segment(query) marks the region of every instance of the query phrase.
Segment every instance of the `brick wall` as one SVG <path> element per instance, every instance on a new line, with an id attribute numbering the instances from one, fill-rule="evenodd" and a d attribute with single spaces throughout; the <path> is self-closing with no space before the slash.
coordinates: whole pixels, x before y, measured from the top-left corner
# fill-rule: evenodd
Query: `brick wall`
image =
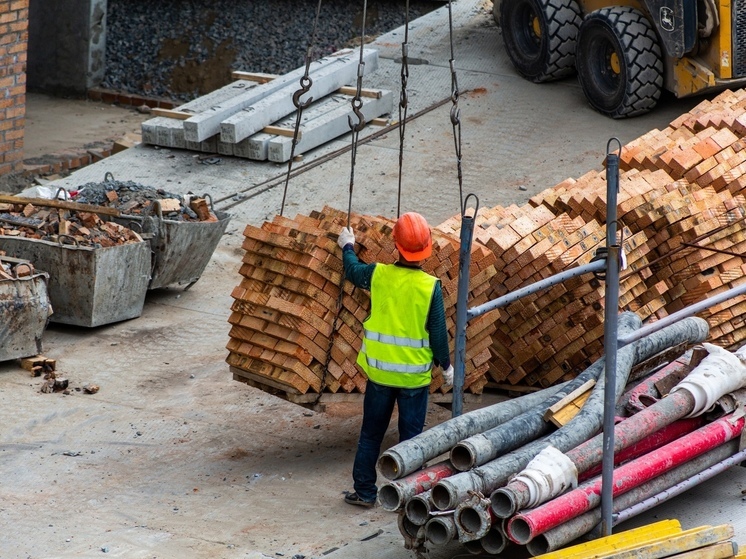
<path id="1" fill-rule="evenodd" d="M 23 147 L 25 120 L 26 90 L 26 71 L 28 32 L 28 16 L 29 0 L 0 0 L 0 176 L 19 171 L 23 169 Z"/>

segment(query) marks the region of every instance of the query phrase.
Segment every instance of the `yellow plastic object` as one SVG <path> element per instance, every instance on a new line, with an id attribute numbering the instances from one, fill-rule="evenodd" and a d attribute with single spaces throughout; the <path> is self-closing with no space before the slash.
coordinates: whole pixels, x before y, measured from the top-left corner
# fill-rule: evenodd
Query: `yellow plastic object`
<path id="1" fill-rule="evenodd" d="M 727 559 L 734 558 L 737 550 L 737 544 L 732 541 L 727 541 L 674 555 L 670 555 L 667 559 Z"/>

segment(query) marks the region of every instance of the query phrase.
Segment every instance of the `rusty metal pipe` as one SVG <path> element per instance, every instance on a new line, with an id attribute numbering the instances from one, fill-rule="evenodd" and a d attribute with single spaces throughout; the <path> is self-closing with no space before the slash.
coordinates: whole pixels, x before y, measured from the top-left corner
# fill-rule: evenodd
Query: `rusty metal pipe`
<path id="1" fill-rule="evenodd" d="M 454 540 L 457 535 L 457 530 L 453 515 L 441 515 L 435 516 L 428 520 L 424 527 L 426 540 L 434 545 L 444 545 Z"/>
<path id="2" fill-rule="evenodd" d="M 602 363 L 596 362 L 573 380 L 569 381 L 563 388 L 552 396 L 544 400 L 542 404 L 514 417 L 506 422 L 460 441 L 451 449 L 450 456 L 451 463 L 458 471 L 465 471 L 488 462 L 498 456 L 515 449 L 548 433 L 554 429 L 553 425 L 545 420 L 544 416 L 547 409 L 589 380 L 598 378 L 603 369 Z"/>
<path id="3" fill-rule="evenodd" d="M 615 426 L 614 451 L 617 452 L 634 444 L 658 432 L 666 426 L 688 415 L 694 407 L 694 399 L 689 392 L 683 390 L 674 393 L 621 422 Z M 529 486 L 518 478 L 493 492 L 491 496 L 493 510 L 498 517 L 507 518 L 530 505 L 537 506 L 542 503 L 532 503 Z M 601 464 L 603 456 L 603 435 L 599 434 L 566 452 L 566 456 L 575 465 L 578 475 Z"/>
<path id="4" fill-rule="evenodd" d="M 493 525 L 485 536 L 484 536 L 479 540 L 485 552 L 491 555 L 497 555 L 503 552 L 507 546 L 509 542 L 503 531 L 499 525 Z"/>
<path id="5" fill-rule="evenodd" d="M 673 469 L 617 497 L 614 501 L 614 512 L 622 511 L 687 479 L 734 455 L 738 450 L 738 441 L 732 440 Z M 600 527 L 601 515 L 601 509 L 597 507 L 533 538 L 527 545 L 527 549 L 531 555 L 535 556 L 557 550 Z M 615 524 L 622 522 L 621 516 L 615 515 Z"/>

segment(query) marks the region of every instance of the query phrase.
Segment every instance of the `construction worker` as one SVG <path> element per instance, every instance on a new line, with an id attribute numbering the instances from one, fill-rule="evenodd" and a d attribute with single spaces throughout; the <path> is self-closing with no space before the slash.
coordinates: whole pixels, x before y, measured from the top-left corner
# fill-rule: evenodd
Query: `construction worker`
<path id="1" fill-rule="evenodd" d="M 354 492 L 345 494 L 344 502 L 367 507 L 374 506 L 377 496 L 376 467 L 381 445 L 390 422 L 395 403 L 398 407 L 399 440 L 403 441 L 422 433 L 425 420 L 433 365 L 442 367 L 445 384 L 453 384 L 453 368 L 450 362 L 447 330 L 440 280 L 421 270 L 420 263 L 432 254 L 431 231 L 424 217 L 411 211 L 402 215 L 393 227 L 393 237 L 400 257 L 395 264 L 361 263 L 354 251 L 355 236 L 351 228 L 343 227 L 337 244 L 342 248 L 345 277 L 356 286 L 370 291 L 371 305 L 370 314 L 364 321 L 363 343 L 356 361 L 368 377 L 364 401 L 363 420 L 353 470 Z"/>

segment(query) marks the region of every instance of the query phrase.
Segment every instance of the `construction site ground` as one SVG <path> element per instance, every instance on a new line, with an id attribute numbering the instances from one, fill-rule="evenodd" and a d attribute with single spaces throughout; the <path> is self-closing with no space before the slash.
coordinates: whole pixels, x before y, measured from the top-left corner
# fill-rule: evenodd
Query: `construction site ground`
<path id="1" fill-rule="evenodd" d="M 43 351 L 70 380 L 70 394 L 39 392 L 42 381 L 12 362 L 0 363 L 0 520 L 5 527 L 0 536 L 2 558 L 100 557 L 153 558 L 218 558 L 305 557 L 402 559 L 415 556 L 404 548 L 394 513 L 345 505 L 342 492 L 349 489 L 363 400 L 327 403 L 324 410 L 309 410 L 233 380 L 225 362 L 232 289 L 237 285 L 244 225 L 260 225 L 280 211 L 284 181 L 260 194 L 252 186 L 284 175 L 286 165 L 141 146 L 113 155 L 53 183 L 70 187 L 104 179 L 105 173 L 179 193 L 211 194 L 218 209 L 229 208 L 233 220 L 202 277 L 191 289 L 170 288 L 150 292 L 140 318 L 92 329 L 51 324 L 44 335 Z M 526 203 L 531 196 L 561 181 L 601 167 L 610 137 L 625 143 L 654 128 L 661 128 L 703 100 L 664 98 L 655 112 L 637 118 L 615 122 L 590 109 L 575 78 L 540 86 L 520 79 L 510 65 L 490 13 L 491 2 L 462 0 L 454 4 L 454 48 L 458 76 L 464 194 L 476 193 L 481 207 Z M 402 209 L 422 212 L 432 224 L 459 213 L 457 169 L 449 101 L 406 125 Z M 746 468 L 736 467 L 615 529 L 629 528 L 666 518 L 678 518 L 684 528 L 729 523 L 735 527 L 737 543 L 746 546 L 746 518 L 743 514 Z M 447 10 L 442 8 L 414 22 L 410 34 L 409 115 L 451 97 Z M 394 129 L 358 149 L 353 184 L 352 211 L 392 217 L 396 215 L 399 133 Z M 307 214 L 328 205 L 346 211 L 351 181 L 351 159 L 348 151 L 289 180 L 285 215 Z M 364 87 L 394 89 L 398 98 L 402 29 L 378 38 L 380 69 L 365 80 Z M 42 100 L 29 106 L 28 146 L 52 137 Z M 78 133 L 95 121 L 77 114 L 58 129 L 57 145 L 79 146 Z M 346 136 L 293 163 L 298 168 L 350 144 Z M 434 559 L 470 556 L 455 543 L 428 554 Z M 451 417 L 447 408 L 430 404 L 428 427 Z M 488 393 L 466 410 L 497 401 L 503 394 Z M 120 121 L 143 116 L 120 107 Z M 81 387 L 92 382 L 101 388 L 96 394 L 85 394 Z M 60 118 L 69 105 L 61 101 L 51 112 Z M 384 444 L 396 443 L 394 422 Z M 377 130 L 369 125 L 360 137 Z M 93 135 L 112 130 L 105 125 Z"/>

